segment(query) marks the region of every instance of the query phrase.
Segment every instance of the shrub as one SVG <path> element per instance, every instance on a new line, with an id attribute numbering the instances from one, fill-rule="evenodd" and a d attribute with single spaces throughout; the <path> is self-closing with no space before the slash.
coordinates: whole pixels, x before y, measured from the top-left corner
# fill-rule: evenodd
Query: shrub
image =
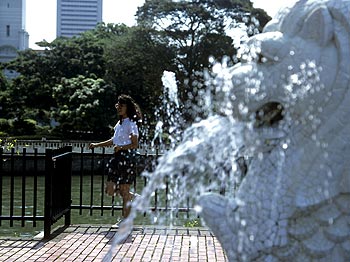
<path id="1" fill-rule="evenodd" d="M 2 118 L 0 118 L 0 134 L 1 132 L 6 133 L 11 129 L 11 125 L 9 121 L 9 120 Z"/>

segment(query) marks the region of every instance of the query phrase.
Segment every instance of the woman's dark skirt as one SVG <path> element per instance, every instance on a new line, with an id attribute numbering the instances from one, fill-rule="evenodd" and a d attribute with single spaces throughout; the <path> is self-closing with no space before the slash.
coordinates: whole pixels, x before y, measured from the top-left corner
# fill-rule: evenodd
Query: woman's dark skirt
<path id="1" fill-rule="evenodd" d="M 122 184 L 133 184 L 136 178 L 136 168 L 134 158 L 135 160 L 135 154 L 136 154 L 134 150 L 122 150 L 124 151 L 119 151 L 116 153 L 114 155 L 109 161 L 106 167 L 107 167 L 107 181 L 112 181 L 116 183 L 117 185 Z"/>

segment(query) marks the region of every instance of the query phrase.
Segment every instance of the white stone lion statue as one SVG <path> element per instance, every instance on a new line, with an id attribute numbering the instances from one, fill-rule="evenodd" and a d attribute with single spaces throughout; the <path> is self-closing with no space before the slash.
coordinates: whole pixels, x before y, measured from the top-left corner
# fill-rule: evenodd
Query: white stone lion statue
<path id="1" fill-rule="evenodd" d="M 257 119 L 269 118 L 269 114 L 279 111 L 280 116 L 279 120 L 263 124 L 263 128 L 271 129 L 272 136 L 276 131 L 282 131 L 284 136 L 276 138 L 278 142 L 251 158 L 246 174 L 233 199 L 212 193 L 201 196 L 202 217 L 220 241 L 230 261 L 350 261 L 350 77 L 350 0 L 301 0 L 292 7 L 281 11 L 266 25 L 264 32 L 251 38 L 246 46 L 247 54 L 242 54 L 242 59 L 248 60 L 235 66 L 232 70 L 232 89 L 224 92 L 229 93 L 226 111 L 231 107 L 235 118 L 241 121 L 251 121 L 253 115 Z M 268 144 L 270 140 L 261 137 L 260 148 Z M 276 105 L 272 109 L 265 105 Z"/>

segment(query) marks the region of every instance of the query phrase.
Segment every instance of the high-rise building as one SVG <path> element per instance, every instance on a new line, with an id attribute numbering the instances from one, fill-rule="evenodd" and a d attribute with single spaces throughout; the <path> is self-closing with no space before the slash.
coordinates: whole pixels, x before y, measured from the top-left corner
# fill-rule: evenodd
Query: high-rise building
<path id="1" fill-rule="evenodd" d="M 17 55 L 17 50 L 24 50 L 28 48 L 29 44 L 29 36 L 25 29 L 25 0 L 0 0 L 0 62 L 5 62 L 14 59 Z"/>
<path id="2" fill-rule="evenodd" d="M 102 0 L 57 0 L 57 37 L 62 36 L 66 37 L 70 37 L 78 35 L 81 33 L 95 28 L 98 23 L 102 22 Z"/>

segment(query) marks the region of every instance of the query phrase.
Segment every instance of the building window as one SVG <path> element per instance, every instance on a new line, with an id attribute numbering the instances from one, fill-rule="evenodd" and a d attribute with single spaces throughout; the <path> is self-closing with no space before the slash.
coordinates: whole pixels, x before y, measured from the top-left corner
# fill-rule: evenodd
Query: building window
<path id="1" fill-rule="evenodd" d="M 10 35 L 10 25 L 7 25 L 6 28 L 6 36 L 9 37 Z"/>

